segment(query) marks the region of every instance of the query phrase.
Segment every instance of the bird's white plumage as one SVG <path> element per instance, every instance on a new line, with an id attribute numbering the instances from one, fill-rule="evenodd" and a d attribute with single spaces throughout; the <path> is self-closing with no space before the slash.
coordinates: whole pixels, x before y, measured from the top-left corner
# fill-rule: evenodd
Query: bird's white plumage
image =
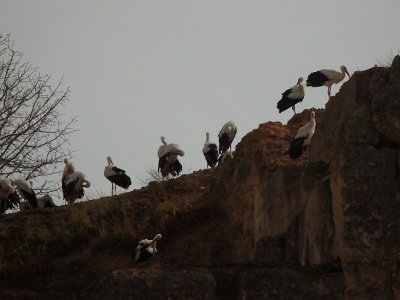
<path id="1" fill-rule="evenodd" d="M 7 194 L 13 193 L 15 192 L 15 188 L 13 187 L 12 182 L 9 178 L 0 177 L 0 193 L 3 193 L 9 195 Z"/>
<path id="2" fill-rule="evenodd" d="M 232 121 L 228 121 L 228 122 L 224 124 L 218 135 L 218 137 L 220 137 L 224 134 L 227 134 L 232 141 L 236 134 L 237 128 L 234 122 Z"/>
<path id="3" fill-rule="evenodd" d="M 209 134 L 210 133 L 206 132 L 206 139 L 202 150 L 203 154 L 205 154 L 210 150 L 210 146 L 213 145 L 215 145 L 216 148 L 217 146 L 216 144 L 209 141 Z"/>
<path id="4" fill-rule="evenodd" d="M 346 74 L 347 70 L 345 69 L 344 69 L 340 72 L 339 72 L 335 70 L 327 69 L 323 69 L 319 71 L 326 76 L 329 80 L 325 82 L 325 86 L 326 85 L 330 84 L 331 85 L 334 83 L 338 83 L 343 80 Z"/>
<path id="5" fill-rule="evenodd" d="M 165 141 L 164 137 L 161 137 L 161 140 L 163 144 L 160 146 L 157 153 L 159 158 L 160 158 L 168 154 L 175 154 L 180 156 L 184 156 L 184 151 L 180 149 L 180 148 L 178 144 L 171 143 L 169 144 Z"/>
<path id="6" fill-rule="evenodd" d="M 25 196 L 26 194 L 35 195 L 31 183 L 25 180 L 25 179 L 20 178 L 12 181 L 13 185 L 16 186 L 18 192 L 25 200 L 29 201 Z"/>
<path id="7" fill-rule="evenodd" d="M 77 182 L 74 185 L 74 189 L 77 190 L 78 190 L 83 187 L 87 188 L 90 187 L 90 182 L 85 178 L 85 174 L 79 171 L 76 171 L 73 173 L 66 179 L 65 184 L 68 185 L 73 182 Z"/>
<path id="8" fill-rule="evenodd" d="M 146 239 L 141 240 L 138 244 L 147 248 L 148 251 L 152 254 L 157 253 L 156 242 L 162 238 L 162 236 L 161 234 L 157 234 L 152 240 Z"/>
<path id="9" fill-rule="evenodd" d="M 73 164 L 66 159 L 64 159 L 65 166 L 64 167 L 62 175 L 62 181 L 65 181 L 68 176 L 75 172 L 75 168 Z"/>
<path id="10" fill-rule="evenodd" d="M 8 178 L 0 177 L 0 213 L 4 213 L 9 207 L 9 195 L 13 194 L 15 193 L 15 189 L 12 185 L 12 181 Z"/>
<path id="11" fill-rule="evenodd" d="M 297 84 L 292 87 L 291 90 L 291 91 L 287 97 L 293 99 L 297 99 L 304 98 L 305 94 L 304 91 L 304 87 L 301 83 L 303 80 L 304 79 L 300 77 Z"/>
<path id="12" fill-rule="evenodd" d="M 310 121 L 308 122 L 303 126 L 299 129 L 295 137 L 295 139 L 300 138 L 306 138 L 306 141 L 303 143 L 306 145 L 307 140 L 309 144 L 311 141 L 311 139 L 315 131 L 316 124 L 315 119 L 315 113 L 316 112 L 312 111 Z"/>
<path id="13" fill-rule="evenodd" d="M 168 145 L 169 149 L 168 147 L 168 152 L 171 154 L 175 154 L 180 156 L 184 156 L 184 154 L 185 154 L 183 150 L 181 150 L 179 145 L 178 144 L 174 144 L 172 143 Z"/>
<path id="14" fill-rule="evenodd" d="M 157 153 L 159 158 L 160 158 L 167 154 L 169 149 L 167 142 L 166 142 L 164 137 L 162 136 L 161 135 L 161 140 L 162 144 L 159 148 Z"/>
<path id="15" fill-rule="evenodd" d="M 237 132 L 237 128 L 234 122 L 232 121 L 228 121 L 228 122 L 224 124 L 218 135 L 219 141 L 219 153 L 223 153 L 227 151 L 227 150 L 231 148 L 231 145 L 235 137 Z"/>
<path id="16" fill-rule="evenodd" d="M 113 169 L 114 165 L 110 156 L 107 157 L 107 161 L 108 165 L 104 168 L 104 175 L 106 178 L 112 176 L 120 174 L 114 170 Z"/>

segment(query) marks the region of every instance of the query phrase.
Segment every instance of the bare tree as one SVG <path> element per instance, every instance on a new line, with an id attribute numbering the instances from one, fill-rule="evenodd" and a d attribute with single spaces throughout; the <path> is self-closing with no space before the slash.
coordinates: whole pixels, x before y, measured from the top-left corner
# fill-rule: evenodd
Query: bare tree
<path id="1" fill-rule="evenodd" d="M 35 188 L 40 192 L 51 192 L 57 189 L 58 181 L 53 175 L 59 173 L 60 163 L 65 157 L 69 157 L 71 153 L 69 149 L 69 137 L 74 131 L 72 127 L 73 119 L 63 123 L 60 111 L 68 99 L 69 89 L 62 90 L 62 79 L 55 86 L 51 86 L 51 77 L 47 75 L 41 75 L 38 70 L 30 64 L 22 61 L 23 55 L 14 49 L 9 35 L 0 37 L 0 176 L 10 176 L 16 178 L 35 179 Z"/>
<path id="2" fill-rule="evenodd" d="M 152 167 L 150 167 L 146 170 L 146 174 L 145 177 L 141 178 L 138 178 L 142 185 L 144 186 L 148 185 L 151 181 L 164 181 L 164 177 L 158 172 L 156 168 Z"/>

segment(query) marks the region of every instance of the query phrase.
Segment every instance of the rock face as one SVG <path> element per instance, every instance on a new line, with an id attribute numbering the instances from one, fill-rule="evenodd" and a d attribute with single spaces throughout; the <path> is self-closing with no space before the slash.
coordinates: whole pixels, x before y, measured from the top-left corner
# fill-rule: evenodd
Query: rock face
<path id="1" fill-rule="evenodd" d="M 288 158 L 287 149 L 299 127 L 308 121 L 311 109 L 296 115 L 285 126 L 278 122 L 265 123 L 246 135 L 236 147 L 234 158 L 213 169 L 200 171 L 166 182 L 154 182 L 144 189 L 120 196 L 120 206 L 112 206 L 112 213 L 106 212 L 107 223 L 93 211 L 84 218 L 93 220 L 95 227 L 80 219 L 79 230 L 84 223 L 86 259 L 78 250 L 67 257 L 46 257 L 47 262 L 57 260 L 56 268 L 46 270 L 46 278 L 54 278 L 56 274 L 61 280 L 33 289 L 25 282 L 25 289 L 17 294 L 9 285 L 6 292 L 1 291 L 8 279 L 8 274 L 0 277 L 0 299 L 54 299 L 55 292 L 50 287 L 57 287 L 57 299 L 69 294 L 78 299 L 238 299 L 400 299 L 400 67 L 399 55 L 390 68 L 374 68 L 354 74 L 342 87 L 339 93 L 328 101 L 325 109 L 315 109 L 317 125 L 309 152 L 295 161 Z M 92 234 L 100 224 L 104 230 L 111 223 L 138 230 L 145 228 L 140 234 L 151 236 L 161 231 L 163 238 L 158 245 L 159 253 L 150 262 L 140 265 L 126 264 L 128 253 L 107 253 L 106 259 L 98 258 L 101 248 L 89 248 L 96 244 Z M 68 278 L 68 287 L 81 286 L 70 293 L 58 268 L 79 261 L 79 270 Z M 68 217 L 65 211 L 63 218 L 57 217 L 58 209 L 45 213 L 46 221 L 51 215 L 56 221 Z M 102 272 L 103 280 L 91 283 L 89 278 Z M 58 248 L 39 240 L 47 252 Z M 10 248 L 0 245 L 0 260 Z M 6 223 L 13 231 L 17 229 L 10 216 Z M 142 224 L 148 219 L 147 212 L 150 216 L 151 231 Z M 29 216 L 24 214 L 25 221 L 19 227 L 28 226 Z M 107 268 L 99 268 L 103 261 L 108 260 Z M 82 287 L 88 281 L 90 286 Z M 19 278 L 21 284 L 26 279 Z"/>
<path id="2" fill-rule="evenodd" d="M 362 72 L 356 72 L 348 82 L 343 85 L 340 93 L 327 104 L 325 115 L 313 142 L 311 161 L 324 161 L 329 167 L 334 229 L 334 255 L 340 258 L 344 273 L 345 285 L 345 295 L 347 299 L 393 299 L 398 292 L 396 288 L 400 245 L 398 237 L 400 232 L 399 222 L 400 202 L 399 151 L 400 147 L 400 102 L 399 91 L 400 57 L 396 57 L 391 68 L 375 68 Z"/>
<path id="3" fill-rule="evenodd" d="M 217 282 L 216 298 L 255 299 L 400 299 L 400 273 L 398 263 L 400 259 L 400 150 L 400 57 L 396 57 L 391 68 L 374 68 L 361 72 L 356 72 L 343 86 L 338 94 L 330 99 L 325 110 L 316 110 L 317 127 L 308 158 L 291 161 L 286 154 L 289 143 L 296 132 L 309 118 L 310 110 L 297 115 L 285 126 L 277 122 L 268 122 L 246 135 L 237 146 L 233 159 L 214 172 L 215 184 L 210 187 L 205 198 L 219 203 L 213 208 L 224 212 L 219 220 L 218 230 L 209 232 L 208 238 L 214 243 L 191 239 L 184 232 L 177 237 L 180 257 L 165 257 L 166 261 L 213 266 L 230 264 L 264 266 L 237 270 L 230 287 L 218 292 L 218 287 L 227 278 L 214 272 Z M 202 256 L 193 259 L 192 249 L 181 247 L 185 243 L 195 243 L 202 251 Z M 227 296 L 233 289 L 235 293 Z"/>
<path id="4" fill-rule="evenodd" d="M 117 270 L 113 272 L 105 286 L 106 288 L 100 292 L 98 297 L 104 299 L 152 299 L 156 300 L 175 299 L 202 299 L 206 300 L 215 298 L 215 293 L 216 283 L 214 277 L 209 273 L 205 271 L 192 271 L 186 270 L 174 271 L 143 271 L 134 269 L 128 270 Z"/>

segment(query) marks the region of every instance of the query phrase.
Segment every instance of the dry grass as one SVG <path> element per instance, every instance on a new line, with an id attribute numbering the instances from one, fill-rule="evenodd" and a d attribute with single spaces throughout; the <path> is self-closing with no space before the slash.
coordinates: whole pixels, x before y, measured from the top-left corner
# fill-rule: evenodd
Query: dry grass
<path id="1" fill-rule="evenodd" d="M 0 223 L 0 274 L 18 270 L 23 266 L 39 266 L 46 260 L 66 257 L 80 251 L 107 251 L 128 253 L 132 251 L 137 240 L 151 236 L 165 229 L 177 213 L 185 209 L 187 201 L 183 195 L 191 189 L 184 180 L 177 179 L 160 182 L 154 181 L 139 192 L 133 192 L 110 197 L 105 197 L 98 200 L 84 202 L 62 207 L 17 213 Z"/>

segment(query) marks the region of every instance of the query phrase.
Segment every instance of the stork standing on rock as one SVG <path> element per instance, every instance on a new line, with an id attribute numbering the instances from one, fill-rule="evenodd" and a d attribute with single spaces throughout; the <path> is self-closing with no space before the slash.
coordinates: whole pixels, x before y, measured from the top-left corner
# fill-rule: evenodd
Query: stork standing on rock
<path id="1" fill-rule="evenodd" d="M 62 175 L 62 182 L 64 182 L 68 176 L 75 172 L 75 168 L 72 162 L 68 161 L 68 159 L 64 159 L 65 166 L 64 167 Z"/>
<path id="2" fill-rule="evenodd" d="M 161 140 L 162 144 L 159 148 L 157 153 L 159 158 L 158 167 L 158 172 L 162 171 L 161 172 L 162 176 L 165 177 L 169 174 L 173 176 L 178 176 L 182 170 L 182 166 L 178 159 L 178 155 L 180 156 L 184 156 L 184 151 L 180 149 L 179 145 L 173 143 L 169 144 L 166 142 L 164 137 L 162 135 Z"/>
<path id="3" fill-rule="evenodd" d="M 153 255 L 157 253 L 156 242 L 162 238 L 161 234 L 157 234 L 152 240 L 144 239 L 140 241 L 139 242 L 135 250 L 134 256 L 133 258 L 136 263 L 138 263 L 143 262 L 147 260 Z"/>
<path id="4" fill-rule="evenodd" d="M 289 156 L 293 159 L 300 157 L 302 153 L 303 153 L 305 148 L 311 145 L 311 140 L 314 134 L 316 125 L 315 116 L 315 112 L 311 110 L 311 114 L 309 122 L 308 122 L 303 126 L 299 129 L 296 135 L 289 148 L 288 153 L 289 151 Z"/>
<path id="5" fill-rule="evenodd" d="M 305 95 L 304 90 L 304 86 L 302 85 L 303 79 L 302 77 L 299 77 L 296 85 L 295 85 L 289 89 L 282 93 L 282 97 L 277 104 L 277 107 L 280 113 L 286 110 L 291 107 L 294 113 L 295 114 L 296 114 L 295 107 L 295 105 L 303 100 Z"/>
<path id="6" fill-rule="evenodd" d="M 115 166 L 114 165 L 112 160 L 110 156 L 108 156 L 107 159 L 108 165 L 105 167 L 104 172 L 104 176 L 111 182 L 112 186 L 112 195 L 114 195 L 114 190 L 116 194 L 116 186 L 123 187 L 121 188 L 128 189 L 131 184 L 131 180 L 129 176 L 126 174 L 125 170 L 119 168 Z"/>
<path id="7" fill-rule="evenodd" d="M 7 209 L 14 209 L 18 207 L 19 205 L 19 198 L 14 187 L 13 188 L 12 181 L 8 178 L 0 177 L 0 213 L 4 213 Z"/>
<path id="8" fill-rule="evenodd" d="M 65 200 L 69 203 L 73 203 L 77 199 L 83 198 L 84 194 L 84 188 L 90 188 L 90 182 L 85 178 L 85 174 L 81 172 L 75 170 L 73 164 L 66 159 L 64 159 L 65 166 L 62 175 L 62 186 L 63 196 Z"/>
<path id="9" fill-rule="evenodd" d="M 28 182 L 27 180 L 21 178 L 19 179 L 12 180 L 12 183 L 16 188 L 21 197 L 25 199 L 29 204 L 32 209 L 34 209 L 38 208 L 38 204 L 36 195 L 32 187 L 32 181 Z"/>
<path id="10" fill-rule="evenodd" d="M 308 77 L 306 83 L 307 86 L 315 87 L 319 87 L 324 85 L 328 87 L 328 92 L 329 98 L 331 95 L 331 86 L 340 82 L 343 80 L 346 74 L 350 77 L 346 67 L 342 65 L 340 68 L 340 72 L 333 70 L 328 69 L 324 69 L 311 73 Z"/>
<path id="11" fill-rule="evenodd" d="M 207 162 L 207 168 L 209 165 L 212 169 L 215 166 L 218 160 L 218 147 L 216 144 L 209 141 L 209 132 L 206 132 L 206 139 L 202 151 Z"/>
<path id="12" fill-rule="evenodd" d="M 219 141 L 219 152 L 220 154 L 225 153 L 229 148 L 231 151 L 231 145 L 235 137 L 237 132 L 237 128 L 234 122 L 232 121 L 228 121 L 228 122 L 224 124 L 218 135 Z"/>
<path id="13" fill-rule="evenodd" d="M 63 195 L 67 202 L 69 203 L 73 203 L 76 199 L 80 199 L 83 198 L 84 194 L 84 189 L 82 188 L 89 188 L 90 186 L 90 182 L 85 178 L 85 174 L 79 171 L 75 171 L 75 172 L 68 176 L 65 181 L 63 191 Z"/>

